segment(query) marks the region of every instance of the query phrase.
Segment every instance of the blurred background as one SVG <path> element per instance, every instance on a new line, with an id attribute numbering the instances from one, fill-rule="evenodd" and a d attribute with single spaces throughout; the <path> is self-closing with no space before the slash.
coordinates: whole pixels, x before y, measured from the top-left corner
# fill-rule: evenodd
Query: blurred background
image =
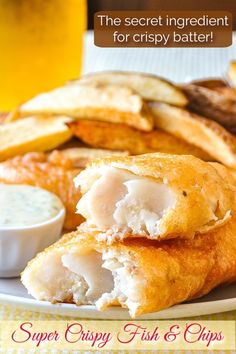
<path id="1" fill-rule="evenodd" d="M 51 1 L 31 0 L 0 0 L 0 112 L 8 111 L 40 92 L 44 92 L 64 84 L 68 80 L 77 78 L 83 73 L 106 70 L 122 70 L 145 71 L 163 76 L 177 82 L 184 82 L 201 77 L 222 75 L 226 72 L 228 63 L 236 56 L 236 31 L 234 37 L 234 45 L 222 48 L 163 48 L 159 47 L 151 48 L 112 48 L 101 48 L 94 45 L 93 32 L 86 29 L 93 29 L 93 23 L 94 13 L 103 10 L 150 10 L 154 11 L 169 10 L 183 11 L 188 10 L 229 10 L 233 15 L 233 28 L 236 30 L 236 0 L 96 0 L 55 0 Z"/>
<path id="2" fill-rule="evenodd" d="M 93 43 L 93 34 L 91 31 L 86 34 L 85 49 L 85 55 L 84 59 L 83 72 L 86 73 L 93 71 L 114 70 L 120 70 L 143 71 L 160 75 L 176 82 L 187 82 L 196 79 L 210 77 L 224 76 L 227 70 L 230 61 L 236 57 L 236 32 L 233 38 L 233 46 L 221 48 L 143 48 L 105 48 L 96 47 Z M 233 16 L 233 28 L 236 31 L 236 0 L 118 0 L 114 1 L 110 0 L 88 0 L 88 28 L 93 30 L 93 16 L 95 12 L 109 10 L 175 10 L 179 11 L 190 10 L 226 10 L 231 12 Z"/>
<path id="3" fill-rule="evenodd" d="M 88 0 L 88 19 L 89 29 L 93 28 L 93 14 L 98 11 L 107 10 L 183 10 L 226 10 L 230 11 L 233 15 L 233 27 L 236 31 L 236 0 L 171 0 L 117 0 L 113 1 L 109 0 Z"/>

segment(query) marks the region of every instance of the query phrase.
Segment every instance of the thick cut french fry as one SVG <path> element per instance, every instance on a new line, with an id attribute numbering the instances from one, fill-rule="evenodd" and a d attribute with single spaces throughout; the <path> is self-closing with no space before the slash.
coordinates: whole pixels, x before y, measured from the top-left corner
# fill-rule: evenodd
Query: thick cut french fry
<path id="1" fill-rule="evenodd" d="M 65 123 L 70 121 L 71 119 L 64 116 L 58 117 L 31 117 L 19 120 L 14 122 L 4 123 L 0 125 L 0 161 L 10 158 L 16 155 L 20 155 L 29 152 L 34 151 L 36 152 L 47 151 L 57 147 L 70 139 L 72 135 L 70 130 Z"/>
<path id="2" fill-rule="evenodd" d="M 186 110 L 161 103 L 161 104 L 152 104 L 152 110 L 155 117 L 155 123 L 156 127 L 164 130 L 184 140 L 189 143 L 201 148 L 213 157 L 215 160 L 220 162 L 231 168 L 236 168 L 236 137 L 231 134 L 220 125 L 214 121 L 201 117 Z"/>
<path id="3" fill-rule="evenodd" d="M 205 79 L 195 80 L 190 83 L 192 84 L 203 87 L 208 88 L 214 90 L 220 89 L 222 88 L 229 87 L 227 81 L 222 78 L 207 78 Z"/>
<path id="4" fill-rule="evenodd" d="M 37 96 L 20 106 L 16 111 L 9 115 L 9 120 L 13 120 L 25 116 L 42 114 L 65 115 L 80 119 L 92 119 L 117 123 L 124 123 L 128 125 L 133 126 L 140 130 L 149 131 L 153 129 L 153 118 L 147 104 L 141 96 L 128 87 L 112 85 L 107 85 L 95 84 L 91 85 L 83 84 L 71 84 Z"/>
<path id="5" fill-rule="evenodd" d="M 188 108 L 193 112 L 216 121 L 222 125 L 228 130 L 236 134 L 236 91 L 229 87 L 219 87 L 214 89 L 210 89 L 202 86 L 190 84 L 183 87 L 184 91 L 189 99 L 189 103 Z"/>
<path id="6" fill-rule="evenodd" d="M 79 80 L 73 83 L 88 83 L 93 84 L 93 83 L 125 86 L 130 88 L 136 92 L 142 97 L 146 100 L 151 101 L 157 101 L 164 102 L 178 106 L 185 106 L 187 103 L 187 99 L 181 89 L 168 81 L 155 75 L 152 75 L 144 73 L 116 71 L 107 71 L 105 72 L 101 72 L 90 74 L 84 76 Z"/>

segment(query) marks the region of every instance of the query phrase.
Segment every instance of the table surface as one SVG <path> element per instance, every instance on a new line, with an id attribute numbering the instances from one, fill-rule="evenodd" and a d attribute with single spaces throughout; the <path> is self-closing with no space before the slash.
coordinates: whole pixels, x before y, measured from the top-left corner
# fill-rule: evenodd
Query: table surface
<path id="1" fill-rule="evenodd" d="M 128 70 L 150 72 L 164 77 L 177 82 L 185 82 L 189 80 L 206 77 L 217 76 L 221 76 L 225 74 L 230 60 L 236 59 L 236 34 L 234 35 L 235 41 L 235 45 L 227 48 L 206 48 L 202 49 L 198 48 L 133 48 L 99 48 L 94 46 L 93 41 L 93 34 L 90 30 L 86 35 L 85 42 L 84 69 L 84 73 L 106 70 Z M 12 306 L 0 304 L 0 320 L 56 320 L 71 319 L 63 317 L 29 311 Z M 208 320 L 236 320 L 236 311 L 232 311 L 226 313 L 216 314 L 199 317 L 195 319 Z M 60 353 L 56 349 L 53 353 Z M 163 351 L 163 353 L 170 353 L 170 351 Z M 66 354 L 70 351 L 62 351 Z M 204 352 L 198 351 L 199 354 Z M 235 350 L 230 353 L 235 353 Z"/>

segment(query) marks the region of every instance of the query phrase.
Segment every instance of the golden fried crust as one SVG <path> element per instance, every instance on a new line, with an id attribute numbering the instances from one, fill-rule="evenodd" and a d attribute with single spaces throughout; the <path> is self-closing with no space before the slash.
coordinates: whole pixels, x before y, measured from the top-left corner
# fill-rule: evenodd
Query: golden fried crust
<path id="1" fill-rule="evenodd" d="M 219 163 L 214 162 L 210 162 L 210 164 L 214 167 L 224 180 L 228 181 L 231 185 L 236 185 L 236 170 L 234 170 L 230 169 L 223 165 Z"/>
<path id="2" fill-rule="evenodd" d="M 155 123 L 156 127 L 164 130 L 184 140 L 189 143 L 201 148 L 212 156 L 215 160 L 220 162 L 229 167 L 236 169 L 236 137 L 231 134 L 220 125 L 214 121 L 210 120 L 189 112 L 186 110 L 170 106 L 166 104 L 159 103 L 152 106 L 152 111 L 154 115 Z"/>
<path id="3" fill-rule="evenodd" d="M 121 243 L 114 243 L 111 245 L 101 242 L 96 242 L 96 230 L 87 228 L 86 224 L 82 224 L 77 231 L 66 235 L 60 240 L 33 259 L 26 268 L 26 272 L 37 270 L 37 264 L 42 261 L 45 256 L 59 252 L 61 255 L 67 252 L 83 253 L 90 249 L 103 253 L 109 252 L 115 260 L 123 259 L 126 265 L 130 265 L 129 270 L 130 274 L 136 278 L 136 285 L 132 300 L 126 303 L 120 303 L 123 307 L 128 307 L 133 317 L 143 314 L 160 310 L 171 306 L 206 294 L 218 285 L 232 282 L 236 280 L 236 214 L 234 214 L 231 220 L 225 225 L 204 235 L 198 235 L 192 240 L 175 240 L 153 241 L 142 238 L 128 238 Z M 116 297 L 106 301 L 102 308 L 103 310 L 108 306 L 115 305 L 121 301 Z M 132 302 L 136 304 L 132 308 Z"/>
<path id="4" fill-rule="evenodd" d="M 200 297 L 206 294 L 215 287 L 221 284 L 236 281 L 236 218 L 234 214 L 233 218 L 230 222 L 218 229 L 210 232 L 205 235 L 199 235 L 192 241 L 174 240 L 164 241 L 158 244 L 158 242 L 138 240 L 127 240 L 124 244 L 114 245 L 116 249 L 116 253 L 125 254 L 136 264 L 137 271 L 140 275 L 140 280 L 144 279 L 137 290 L 137 296 L 139 305 L 136 311 L 135 315 L 156 311 L 193 298 Z"/>
<path id="5" fill-rule="evenodd" d="M 129 151 L 131 154 L 135 155 L 154 152 L 160 152 L 178 154 L 190 154 L 208 161 L 212 159 L 209 154 L 208 154 L 199 148 L 187 143 L 183 140 L 176 137 L 161 130 L 156 130 L 149 132 L 142 132 L 123 124 L 116 124 L 96 121 L 82 120 L 68 123 L 68 125 L 74 135 L 88 145 L 98 148 Z"/>
<path id="6" fill-rule="evenodd" d="M 236 182 L 236 170 L 231 170 L 231 174 L 232 174 Z"/>
<path id="7" fill-rule="evenodd" d="M 99 168 L 105 166 L 109 166 L 130 171 L 136 175 L 152 178 L 159 182 L 165 183 L 172 189 L 175 194 L 175 207 L 167 210 L 163 216 L 160 225 L 160 237 L 165 238 L 181 237 L 186 238 L 192 237 L 197 232 L 203 233 L 225 222 L 230 218 L 230 214 L 236 209 L 235 190 L 235 184 L 232 185 L 232 180 L 227 180 L 210 164 L 190 155 L 172 155 L 157 153 L 124 157 L 111 157 L 96 160 L 83 171 L 79 177 L 82 185 L 82 193 L 86 193 L 91 187 L 90 176 L 97 173 L 97 179 L 99 176 Z M 217 217 L 214 221 L 215 216 Z"/>
<path id="8" fill-rule="evenodd" d="M 64 226 L 67 229 L 73 229 L 80 224 L 83 219 L 80 215 L 76 214 L 75 215 L 76 205 L 80 197 L 80 192 L 74 187 L 73 179 L 81 170 L 73 168 L 70 161 L 64 157 L 59 152 L 55 151 L 47 157 L 44 153 L 29 153 L 23 156 L 19 156 L 1 163 L 0 164 L 0 183 L 15 184 L 27 184 L 43 188 L 55 194 L 60 198 L 66 209 L 66 218 Z"/>

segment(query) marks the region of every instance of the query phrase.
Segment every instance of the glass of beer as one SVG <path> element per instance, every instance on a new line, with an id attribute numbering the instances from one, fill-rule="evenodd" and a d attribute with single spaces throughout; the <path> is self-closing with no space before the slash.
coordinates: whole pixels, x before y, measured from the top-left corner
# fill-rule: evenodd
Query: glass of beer
<path id="1" fill-rule="evenodd" d="M 86 28 L 87 15 L 86 0 L 0 0 L 0 112 L 8 111 L 35 95 L 41 92 L 49 90 L 65 83 L 65 81 L 76 78 L 80 75 L 82 63 L 83 47 L 83 35 Z"/>

